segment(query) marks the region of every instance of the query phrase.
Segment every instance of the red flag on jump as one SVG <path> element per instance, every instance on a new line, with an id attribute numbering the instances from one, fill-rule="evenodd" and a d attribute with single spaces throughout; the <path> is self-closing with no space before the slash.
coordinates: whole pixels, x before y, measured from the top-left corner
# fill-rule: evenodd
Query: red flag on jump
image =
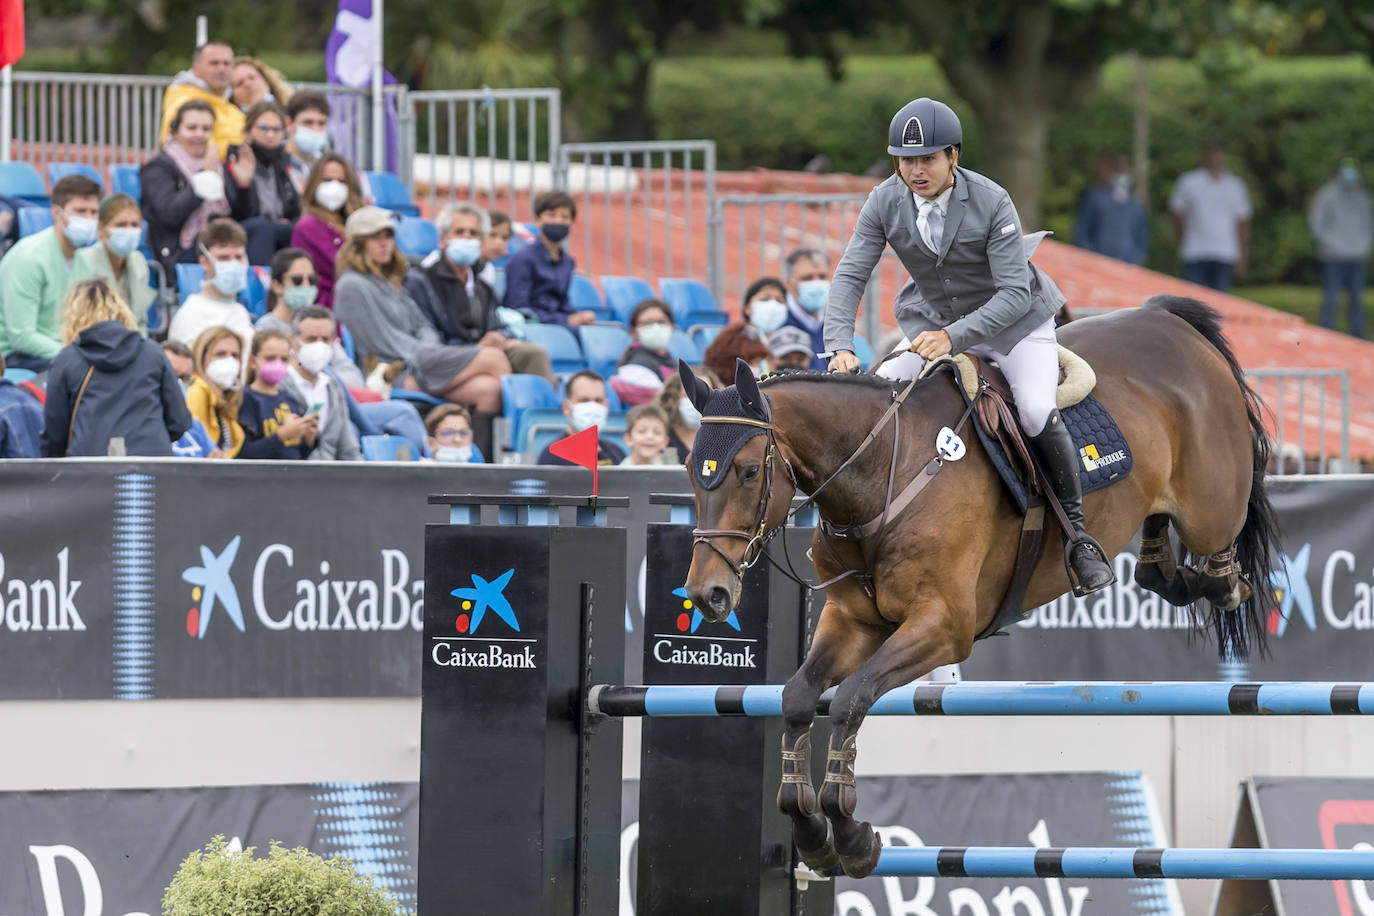
<path id="1" fill-rule="evenodd" d="M 598 427 L 594 426 L 552 443 L 550 447 L 550 454 L 593 471 L 592 497 L 597 495 L 598 479 L 598 454 L 599 450 Z"/>
<path id="2" fill-rule="evenodd" d="M 6 66 L 15 63 L 23 56 L 25 49 L 25 38 L 23 0 L 0 0 L 0 66 Z"/>

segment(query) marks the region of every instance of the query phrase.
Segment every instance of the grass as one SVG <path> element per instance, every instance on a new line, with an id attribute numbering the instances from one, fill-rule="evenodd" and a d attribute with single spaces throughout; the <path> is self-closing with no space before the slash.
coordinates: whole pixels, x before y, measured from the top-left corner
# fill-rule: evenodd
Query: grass
<path id="1" fill-rule="evenodd" d="M 1316 324 L 1322 299 L 1322 292 L 1320 286 L 1282 285 L 1258 285 L 1254 286 L 1239 286 L 1233 289 L 1234 294 L 1252 301 L 1302 317 L 1311 324 Z M 1363 300 L 1366 334 L 1374 327 L 1374 290 L 1367 290 Z M 1337 330 L 1348 331 L 1345 325 L 1347 310 L 1345 297 L 1341 296 L 1338 301 Z"/>

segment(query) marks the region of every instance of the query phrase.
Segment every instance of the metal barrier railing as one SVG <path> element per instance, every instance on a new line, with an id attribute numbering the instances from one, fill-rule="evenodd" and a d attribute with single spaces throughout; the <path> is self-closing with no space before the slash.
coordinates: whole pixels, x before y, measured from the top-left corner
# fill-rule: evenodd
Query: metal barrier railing
<path id="1" fill-rule="evenodd" d="M 624 274 L 642 277 L 650 282 L 663 277 L 713 277 L 717 274 L 716 251 L 709 236 L 716 177 L 716 147 L 714 141 L 636 141 L 566 144 L 559 147 L 554 184 L 572 194 L 579 206 L 581 270 L 595 275 Z"/>
<path id="2" fill-rule="evenodd" d="M 1246 371 L 1246 375 L 1262 402 L 1273 426 L 1275 445 L 1271 474 L 1347 472 L 1357 470 L 1351 462 L 1350 439 L 1351 402 L 1349 370 L 1340 369 L 1284 369 L 1266 368 Z M 1333 433 L 1337 446 L 1333 450 Z"/>

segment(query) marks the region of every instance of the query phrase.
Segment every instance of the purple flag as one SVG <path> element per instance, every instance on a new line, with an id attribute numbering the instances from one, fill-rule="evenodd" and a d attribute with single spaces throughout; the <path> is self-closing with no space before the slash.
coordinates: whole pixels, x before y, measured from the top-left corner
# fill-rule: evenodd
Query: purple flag
<path id="1" fill-rule="evenodd" d="M 367 87 L 371 86 L 374 32 L 372 0 L 340 0 L 333 29 L 326 43 L 325 62 L 328 82 L 351 87 Z M 334 115 L 331 119 L 336 149 L 355 162 L 367 151 L 352 148 L 358 135 L 358 122 L 371 123 L 371 104 L 359 104 L 361 97 L 350 96 L 351 105 L 334 105 Z M 399 155 L 398 126 L 394 95 L 386 98 L 385 171 L 398 173 Z M 388 72 L 384 72 L 383 83 L 394 86 L 398 81 Z"/>

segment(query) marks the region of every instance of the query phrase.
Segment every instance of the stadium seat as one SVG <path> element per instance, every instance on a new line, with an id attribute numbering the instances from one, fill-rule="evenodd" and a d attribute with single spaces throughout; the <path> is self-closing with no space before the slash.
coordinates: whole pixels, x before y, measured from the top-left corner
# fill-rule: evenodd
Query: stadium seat
<path id="1" fill-rule="evenodd" d="M 141 181 L 139 173 L 139 166 L 135 164 L 113 164 L 109 167 L 111 190 L 115 192 L 121 192 L 127 194 L 137 200 L 141 199 Z"/>
<path id="2" fill-rule="evenodd" d="M 567 436 L 568 420 L 560 409 L 538 408 L 525 410 L 521 415 L 515 431 L 515 438 L 520 447 L 515 450 L 527 456 L 531 464 L 548 442 Z"/>
<path id="3" fill-rule="evenodd" d="M 7 367 L 3 374 L 3 378 L 13 384 L 17 384 L 27 381 L 31 381 L 37 377 L 37 373 L 32 370 L 15 367 Z"/>
<path id="4" fill-rule="evenodd" d="M 565 326 L 554 324 L 526 324 L 525 329 L 525 339 L 544 348 L 548 352 L 554 373 L 558 374 L 573 373 L 588 368 L 576 336 Z"/>
<path id="5" fill-rule="evenodd" d="M 444 399 L 419 391 L 398 386 L 392 388 L 390 392 L 391 399 L 411 402 L 422 414 L 427 412 L 430 408 L 447 403 Z"/>
<path id="6" fill-rule="evenodd" d="M 602 276 L 601 281 L 607 305 L 614 320 L 626 324 L 634 307 L 645 299 L 656 298 L 653 290 L 645 280 L 635 277 L 611 276 Z"/>
<path id="7" fill-rule="evenodd" d="M 662 278 L 659 282 L 661 297 L 670 305 L 675 323 L 682 328 L 691 328 L 698 325 L 726 325 L 729 317 L 719 307 L 709 289 L 699 281 L 679 278 Z"/>
<path id="8" fill-rule="evenodd" d="M 357 356 L 355 344 L 352 334 L 346 326 L 339 322 L 338 325 L 340 341 L 344 351 L 351 361 L 357 364 Z"/>
<path id="9" fill-rule="evenodd" d="M 51 201 L 40 174 L 29 163 L 20 161 L 0 163 L 0 196 L 20 198 L 40 206 L 49 206 Z"/>
<path id="10" fill-rule="evenodd" d="M 103 197 L 106 187 L 106 182 L 96 169 L 89 165 L 84 163 L 50 162 L 47 167 L 49 186 L 54 186 L 59 180 L 70 175 L 82 175 L 95 181 L 100 186 Z"/>
<path id="11" fill-rule="evenodd" d="M 31 206 L 33 207 L 21 207 L 17 212 L 20 238 L 28 236 L 53 226 L 54 222 L 51 209 L 44 207 Z"/>
<path id="12" fill-rule="evenodd" d="M 859 359 L 862 368 L 867 369 L 873 364 L 875 357 L 873 349 L 867 340 L 861 335 L 855 334 L 853 339 L 855 356 Z"/>
<path id="13" fill-rule="evenodd" d="M 689 328 L 688 333 L 692 340 L 699 348 L 703 353 L 720 332 L 722 326 L 714 325 L 700 325 Z"/>
<path id="14" fill-rule="evenodd" d="M 582 351 L 589 368 L 608 379 L 615 371 L 618 362 L 626 349 L 632 342 L 631 335 L 622 327 L 592 324 L 579 327 L 578 332 L 582 345 Z"/>
<path id="15" fill-rule="evenodd" d="M 200 264 L 180 263 L 175 265 L 176 275 L 176 284 L 178 292 L 179 303 L 184 303 L 191 294 L 199 291 L 204 283 L 205 279 L 204 270 Z"/>
<path id="16" fill-rule="evenodd" d="M 575 311 L 589 310 L 595 312 L 598 320 L 608 320 L 611 316 L 610 310 L 606 306 L 592 281 L 586 275 L 574 274 L 572 278 L 569 293 L 570 304 Z"/>
<path id="17" fill-rule="evenodd" d="M 439 233 L 434 223 L 417 216 L 400 220 L 396 226 L 396 244 L 403 254 L 412 258 L 421 258 L 436 250 L 439 242 Z"/>
<path id="18" fill-rule="evenodd" d="M 690 364 L 699 364 L 703 357 L 703 351 L 687 333 L 680 328 L 674 328 L 669 345 L 669 352 L 675 357 L 686 360 Z"/>
<path id="19" fill-rule="evenodd" d="M 509 429 L 507 449 L 513 451 L 518 449 L 519 420 L 522 413 L 528 409 L 561 408 L 560 399 L 550 382 L 541 376 L 514 373 L 500 376 L 503 409 L 502 414 Z"/>
<path id="20" fill-rule="evenodd" d="M 419 458 L 412 443 L 404 437 L 391 435 L 363 435 L 359 441 L 364 460 L 369 461 L 413 461 Z"/>
<path id="21" fill-rule="evenodd" d="M 537 225 L 531 223 L 511 222 L 511 234 L 508 244 L 508 254 L 514 254 L 523 248 L 536 242 L 541 234 Z"/>
<path id="22" fill-rule="evenodd" d="M 375 205 L 407 217 L 420 217 L 420 211 L 412 199 L 409 191 L 399 177 L 389 172 L 365 171 L 374 200 Z"/>

